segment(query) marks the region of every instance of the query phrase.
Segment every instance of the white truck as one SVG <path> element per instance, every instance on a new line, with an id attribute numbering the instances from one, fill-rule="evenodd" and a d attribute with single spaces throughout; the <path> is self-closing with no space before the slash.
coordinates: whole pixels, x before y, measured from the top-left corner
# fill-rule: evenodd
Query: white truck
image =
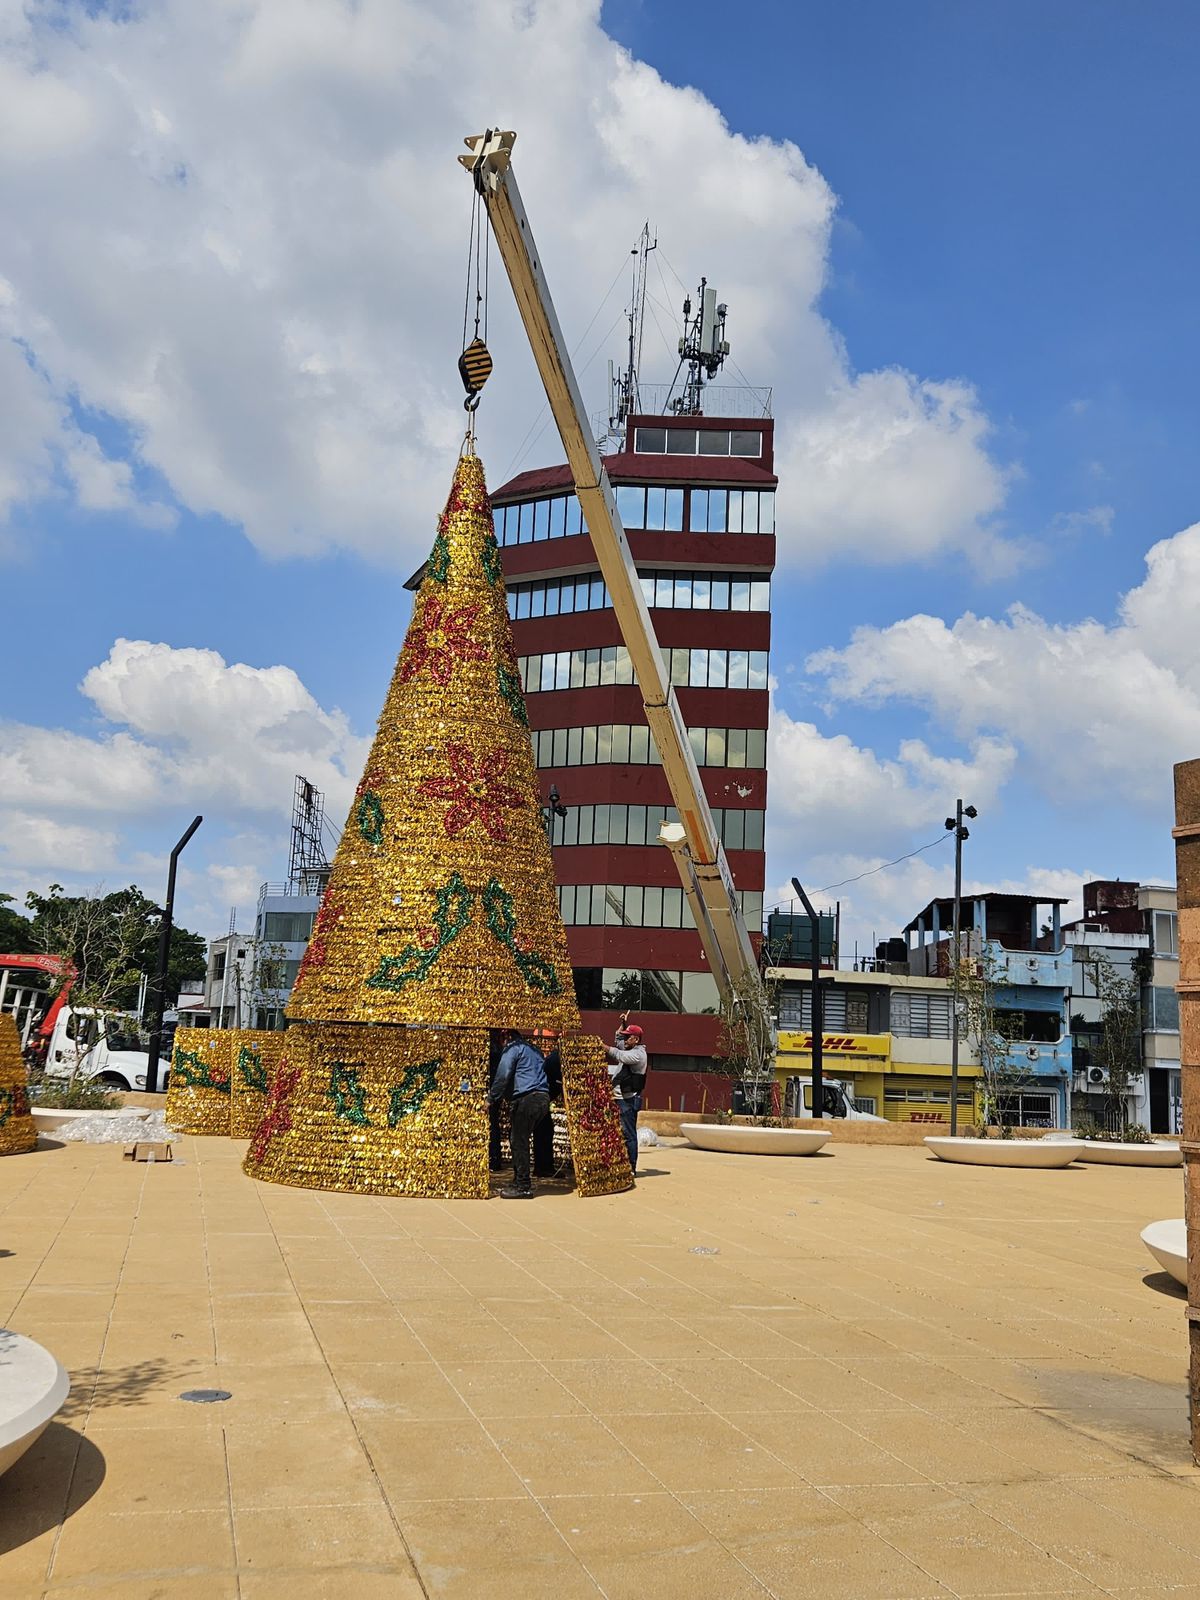
<path id="1" fill-rule="evenodd" d="M 887 1119 L 857 1109 L 854 1103 L 853 1084 L 825 1076 L 823 1080 L 822 1112 L 825 1117 L 855 1121 L 882 1123 Z M 784 1116 L 798 1118 L 811 1117 L 813 1113 L 813 1093 L 811 1076 L 788 1076 L 784 1090 Z"/>
<path id="2" fill-rule="evenodd" d="M 59 1009 L 48 1038 L 44 1066 L 46 1077 L 65 1080 L 74 1075 L 79 1079 L 96 1081 L 116 1090 L 145 1091 L 147 1070 L 147 1046 L 135 1016 L 117 1013 L 104 1014 L 88 1008 L 73 1008 L 68 1005 Z M 163 1072 L 160 1087 L 165 1091 L 167 1074 Z M 169 1041 L 165 1053 L 169 1056 Z"/>

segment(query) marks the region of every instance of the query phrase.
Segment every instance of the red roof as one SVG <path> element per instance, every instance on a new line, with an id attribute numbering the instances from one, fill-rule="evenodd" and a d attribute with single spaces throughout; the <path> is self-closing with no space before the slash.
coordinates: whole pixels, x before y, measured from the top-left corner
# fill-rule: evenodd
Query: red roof
<path id="1" fill-rule="evenodd" d="M 690 456 L 663 456 L 622 452 L 602 458 L 612 482 L 652 482 L 681 484 L 714 483 L 774 488 L 779 480 L 757 461 L 740 457 Z M 515 500 L 572 489 L 573 481 L 570 467 L 565 464 L 522 472 L 491 492 L 492 502 Z"/>

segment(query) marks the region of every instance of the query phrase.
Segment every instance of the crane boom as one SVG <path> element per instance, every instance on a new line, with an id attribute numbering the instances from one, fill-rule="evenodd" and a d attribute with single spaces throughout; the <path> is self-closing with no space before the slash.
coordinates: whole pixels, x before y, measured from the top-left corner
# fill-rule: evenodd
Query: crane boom
<path id="1" fill-rule="evenodd" d="M 686 728 L 664 665 L 609 478 L 587 421 L 585 408 L 511 165 L 514 132 L 491 131 L 465 140 L 471 154 L 458 159 L 472 174 L 488 213 L 573 477 L 575 489 L 643 699 L 646 716 L 681 823 L 665 825 L 661 836 L 672 852 L 712 973 L 725 1000 L 765 1015 L 767 1007 L 756 960 L 721 841 L 717 833 Z"/>

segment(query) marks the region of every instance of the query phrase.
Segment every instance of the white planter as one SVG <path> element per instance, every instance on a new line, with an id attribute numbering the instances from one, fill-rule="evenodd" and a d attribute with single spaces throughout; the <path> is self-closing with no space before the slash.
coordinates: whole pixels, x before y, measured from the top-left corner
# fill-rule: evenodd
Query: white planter
<path id="1" fill-rule="evenodd" d="M 69 1388 L 69 1376 L 53 1355 L 35 1342 L 14 1332 L 0 1329 L 0 1475 L 13 1465 L 36 1440 L 66 1401 Z"/>
<path id="2" fill-rule="evenodd" d="M 924 1139 L 926 1146 L 941 1160 L 972 1165 L 1030 1168 L 1064 1168 L 1076 1159 L 1084 1141 L 1069 1139 L 1047 1140 L 998 1139 L 931 1136 Z"/>
<path id="3" fill-rule="evenodd" d="M 1183 1154 L 1178 1144 L 1161 1143 L 1147 1144 L 1085 1140 L 1077 1159 L 1083 1162 L 1141 1167 L 1168 1168 L 1182 1166 Z"/>
<path id="4" fill-rule="evenodd" d="M 83 1117 L 114 1117 L 119 1116 L 145 1118 L 149 1113 L 147 1108 L 132 1107 L 109 1110 L 99 1110 L 40 1107 L 35 1104 L 31 1108 L 36 1130 L 40 1134 L 47 1134 Z"/>
<path id="5" fill-rule="evenodd" d="M 1140 1235 L 1142 1241 L 1159 1265 L 1181 1284 L 1187 1285 L 1187 1247 L 1185 1219 L 1179 1218 L 1157 1221 L 1147 1226 Z"/>
<path id="6" fill-rule="evenodd" d="M 734 1153 L 799 1156 L 816 1154 L 832 1137 L 832 1133 L 806 1129 L 784 1129 L 728 1124 L 680 1124 L 680 1133 L 694 1146 L 701 1149 Z"/>

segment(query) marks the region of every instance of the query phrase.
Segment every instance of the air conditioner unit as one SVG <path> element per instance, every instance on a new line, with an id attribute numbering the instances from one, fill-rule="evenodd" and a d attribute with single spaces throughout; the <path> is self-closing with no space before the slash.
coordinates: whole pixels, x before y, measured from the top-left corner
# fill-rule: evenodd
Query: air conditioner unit
<path id="1" fill-rule="evenodd" d="M 1098 1067 L 1094 1067 L 1088 1070 L 1088 1078 L 1091 1083 L 1096 1084 L 1102 1083 L 1105 1079 L 1106 1075 L 1104 1069 Z"/>

